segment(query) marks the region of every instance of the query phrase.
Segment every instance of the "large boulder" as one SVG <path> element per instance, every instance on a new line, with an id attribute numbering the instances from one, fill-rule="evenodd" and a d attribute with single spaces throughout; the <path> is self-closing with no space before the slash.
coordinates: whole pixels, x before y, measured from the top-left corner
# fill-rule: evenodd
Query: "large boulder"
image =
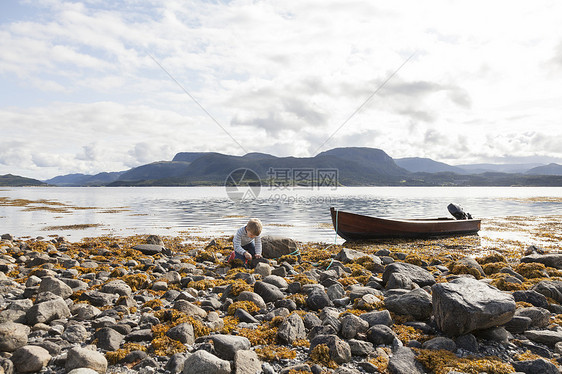
<path id="1" fill-rule="evenodd" d="M 385 270 L 383 274 L 383 283 L 386 284 L 389 280 L 390 276 L 395 273 L 399 273 L 404 274 L 409 277 L 412 281 L 422 287 L 435 284 L 435 280 L 432 274 L 428 271 L 419 266 L 408 263 L 397 262 L 386 266 Z"/>
<path id="2" fill-rule="evenodd" d="M 184 367 L 183 374 L 199 374 L 203 373 L 210 374 L 231 374 L 231 366 L 229 361 L 221 359 L 218 357 L 204 350 L 198 350 L 187 358 L 184 363 Z"/>
<path id="3" fill-rule="evenodd" d="M 437 325 L 441 331 L 450 336 L 459 336 L 477 330 L 505 324 L 511 320 L 515 312 L 516 306 L 512 295 L 501 291 L 490 285 L 471 278 L 461 277 L 447 283 L 440 283 L 432 286 L 433 314 Z"/>
<path id="4" fill-rule="evenodd" d="M 30 332 L 30 328 L 27 326 L 22 324 L 11 322 L 0 323 L 0 352 L 12 352 L 21 347 L 25 346 L 28 341 L 28 336 Z"/>
<path id="5" fill-rule="evenodd" d="M 251 346 L 250 342 L 246 337 L 230 335 L 220 334 L 209 336 L 209 339 L 213 341 L 215 351 L 218 357 L 225 360 L 233 360 L 237 351 L 242 350 L 248 350 Z"/>
<path id="6" fill-rule="evenodd" d="M 297 242 L 292 239 L 288 238 L 272 236 L 266 235 L 261 238 L 262 244 L 262 253 L 263 257 L 271 259 L 275 259 L 293 253 L 294 255 L 298 248 Z"/>
<path id="7" fill-rule="evenodd" d="M 32 373 L 41 371 L 49 363 L 51 356 L 47 350 L 38 346 L 27 345 L 16 350 L 10 358 L 14 365 L 18 373 Z"/>
<path id="8" fill-rule="evenodd" d="M 71 296 L 73 292 L 72 288 L 62 281 L 52 276 L 48 276 L 43 278 L 42 279 L 38 289 L 38 293 L 48 292 L 52 292 L 52 293 L 65 299 Z"/>
<path id="9" fill-rule="evenodd" d="M 54 298 L 34 305 L 27 311 L 26 316 L 28 324 L 33 325 L 37 323 L 47 323 L 55 319 L 70 317 L 71 313 L 65 301 L 61 297 L 57 296 Z"/>

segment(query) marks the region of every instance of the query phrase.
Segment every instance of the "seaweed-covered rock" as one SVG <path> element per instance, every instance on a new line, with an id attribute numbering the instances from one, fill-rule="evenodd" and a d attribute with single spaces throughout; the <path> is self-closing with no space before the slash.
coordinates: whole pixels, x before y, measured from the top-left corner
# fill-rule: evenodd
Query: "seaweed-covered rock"
<path id="1" fill-rule="evenodd" d="M 515 312 L 515 302 L 511 294 L 502 292 L 490 285 L 470 278 L 462 277 L 447 283 L 440 283 L 432 286 L 433 314 L 437 325 L 441 331 L 450 336 L 456 336 L 480 329 L 501 325 L 510 321 Z"/>
<path id="2" fill-rule="evenodd" d="M 310 351 L 312 352 L 316 346 L 324 344 L 329 348 L 330 358 L 340 365 L 351 360 L 351 350 L 349 344 L 335 335 L 318 335 L 311 340 L 310 345 Z"/>

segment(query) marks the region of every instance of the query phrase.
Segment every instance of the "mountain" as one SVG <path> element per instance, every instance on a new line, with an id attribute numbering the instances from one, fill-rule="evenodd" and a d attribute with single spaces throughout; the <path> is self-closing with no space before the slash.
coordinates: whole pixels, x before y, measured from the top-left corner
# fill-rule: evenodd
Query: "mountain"
<path id="1" fill-rule="evenodd" d="M 525 174 L 536 175 L 562 175 L 562 165 L 554 163 L 550 164 L 533 168 L 527 171 Z"/>
<path id="2" fill-rule="evenodd" d="M 118 179 L 123 172 L 103 172 L 95 175 L 87 175 L 78 173 L 59 176 L 53 178 L 45 181 L 47 183 L 51 185 L 60 186 L 102 186 L 110 183 Z"/>
<path id="3" fill-rule="evenodd" d="M 411 157 L 409 158 L 402 158 L 394 160 L 397 165 L 411 172 L 421 172 L 430 173 L 447 172 L 451 172 L 459 174 L 464 174 L 467 172 L 465 170 L 458 167 L 452 166 L 445 163 L 435 161 L 428 158 Z"/>
<path id="4" fill-rule="evenodd" d="M 24 187 L 25 186 L 46 186 L 47 184 L 38 180 L 9 174 L 0 176 L 0 186 Z"/>
<path id="5" fill-rule="evenodd" d="M 539 166 L 543 166 L 543 164 L 535 163 L 529 163 L 527 164 L 472 164 L 454 165 L 457 167 L 463 169 L 470 174 L 474 174 L 490 172 L 495 173 L 497 172 L 502 173 L 524 173 L 531 169 Z"/>
<path id="6" fill-rule="evenodd" d="M 292 183 L 305 185 L 312 183 L 316 186 L 321 178 L 325 178 L 330 171 L 334 171 L 338 183 L 346 185 L 376 185 L 397 184 L 407 175 L 407 171 L 397 166 L 392 159 L 382 150 L 367 148 L 339 148 L 324 152 L 314 157 L 299 158 L 293 157 L 278 157 L 261 153 L 251 153 L 244 156 L 234 156 L 211 152 L 207 153 L 182 153 L 175 156 L 173 161 L 164 161 L 141 166 L 130 170 L 122 174 L 111 186 L 136 185 L 176 185 L 223 184 L 231 172 L 238 169 L 249 169 L 256 173 L 262 182 L 271 183 L 278 183 L 281 178 L 285 184 Z"/>

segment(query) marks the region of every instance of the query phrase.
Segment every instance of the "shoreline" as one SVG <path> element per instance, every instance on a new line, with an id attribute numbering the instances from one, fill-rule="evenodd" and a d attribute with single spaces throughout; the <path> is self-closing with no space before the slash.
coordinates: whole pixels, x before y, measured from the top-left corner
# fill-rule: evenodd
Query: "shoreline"
<path id="1" fill-rule="evenodd" d="M 413 373 L 446 372 L 444 368 L 474 370 L 492 373 L 505 373 L 533 362 L 548 367 L 561 363 L 562 343 L 562 295 L 562 267 L 561 243 L 553 244 L 550 255 L 539 248 L 506 248 L 501 241 L 484 249 L 470 237 L 411 241 L 389 241 L 378 243 L 347 243 L 343 245 L 290 241 L 276 250 L 283 256 L 250 270 L 223 264 L 232 247 L 226 236 L 186 244 L 181 237 L 136 236 L 87 238 L 74 243 L 57 236 L 41 240 L 20 240 L 3 234 L 0 249 L 1 286 L 0 345 L 4 353 L 0 363 L 21 368 L 32 361 L 18 359 L 24 354 L 33 356 L 46 373 L 62 373 L 71 368 L 76 354 L 81 366 L 108 373 L 140 372 L 145 373 L 181 372 L 190 374 L 210 359 L 218 373 L 249 365 L 266 373 L 312 372 L 343 373 L 385 372 L 405 364 Z M 482 292 L 491 292 L 495 299 L 505 294 L 504 316 L 488 316 L 496 325 L 471 327 L 455 332 L 441 330 L 448 320 L 478 319 L 472 313 L 489 313 L 485 304 L 482 311 L 458 310 L 453 317 L 436 309 L 436 303 L 452 302 L 440 285 L 462 288 L 456 292 L 472 299 L 471 288 L 483 286 Z M 295 249 L 291 245 L 299 246 L 300 256 L 282 255 Z M 10 327 L 10 345 L 6 346 L 6 328 Z M 475 282 L 463 288 L 456 283 Z"/>

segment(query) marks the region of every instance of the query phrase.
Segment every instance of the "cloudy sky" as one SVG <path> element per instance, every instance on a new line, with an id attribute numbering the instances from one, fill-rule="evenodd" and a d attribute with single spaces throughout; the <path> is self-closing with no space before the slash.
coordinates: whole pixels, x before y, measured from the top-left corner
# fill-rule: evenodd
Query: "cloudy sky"
<path id="1" fill-rule="evenodd" d="M 64 174 L 123 170 L 159 160 L 170 160 L 180 151 L 212 151 L 240 155 L 250 152 L 263 152 L 281 156 L 311 156 L 334 147 L 361 146 L 380 148 L 394 158 L 418 156 L 454 164 L 489 162 L 499 163 L 562 162 L 562 33 L 560 27 L 561 1 L 453 1 L 257 0 L 151 0 L 85 0 L 80 2 L 59 0 L 1 0 L 0 7 L 0 175 L 9 173 L 42 179 Z"/>

